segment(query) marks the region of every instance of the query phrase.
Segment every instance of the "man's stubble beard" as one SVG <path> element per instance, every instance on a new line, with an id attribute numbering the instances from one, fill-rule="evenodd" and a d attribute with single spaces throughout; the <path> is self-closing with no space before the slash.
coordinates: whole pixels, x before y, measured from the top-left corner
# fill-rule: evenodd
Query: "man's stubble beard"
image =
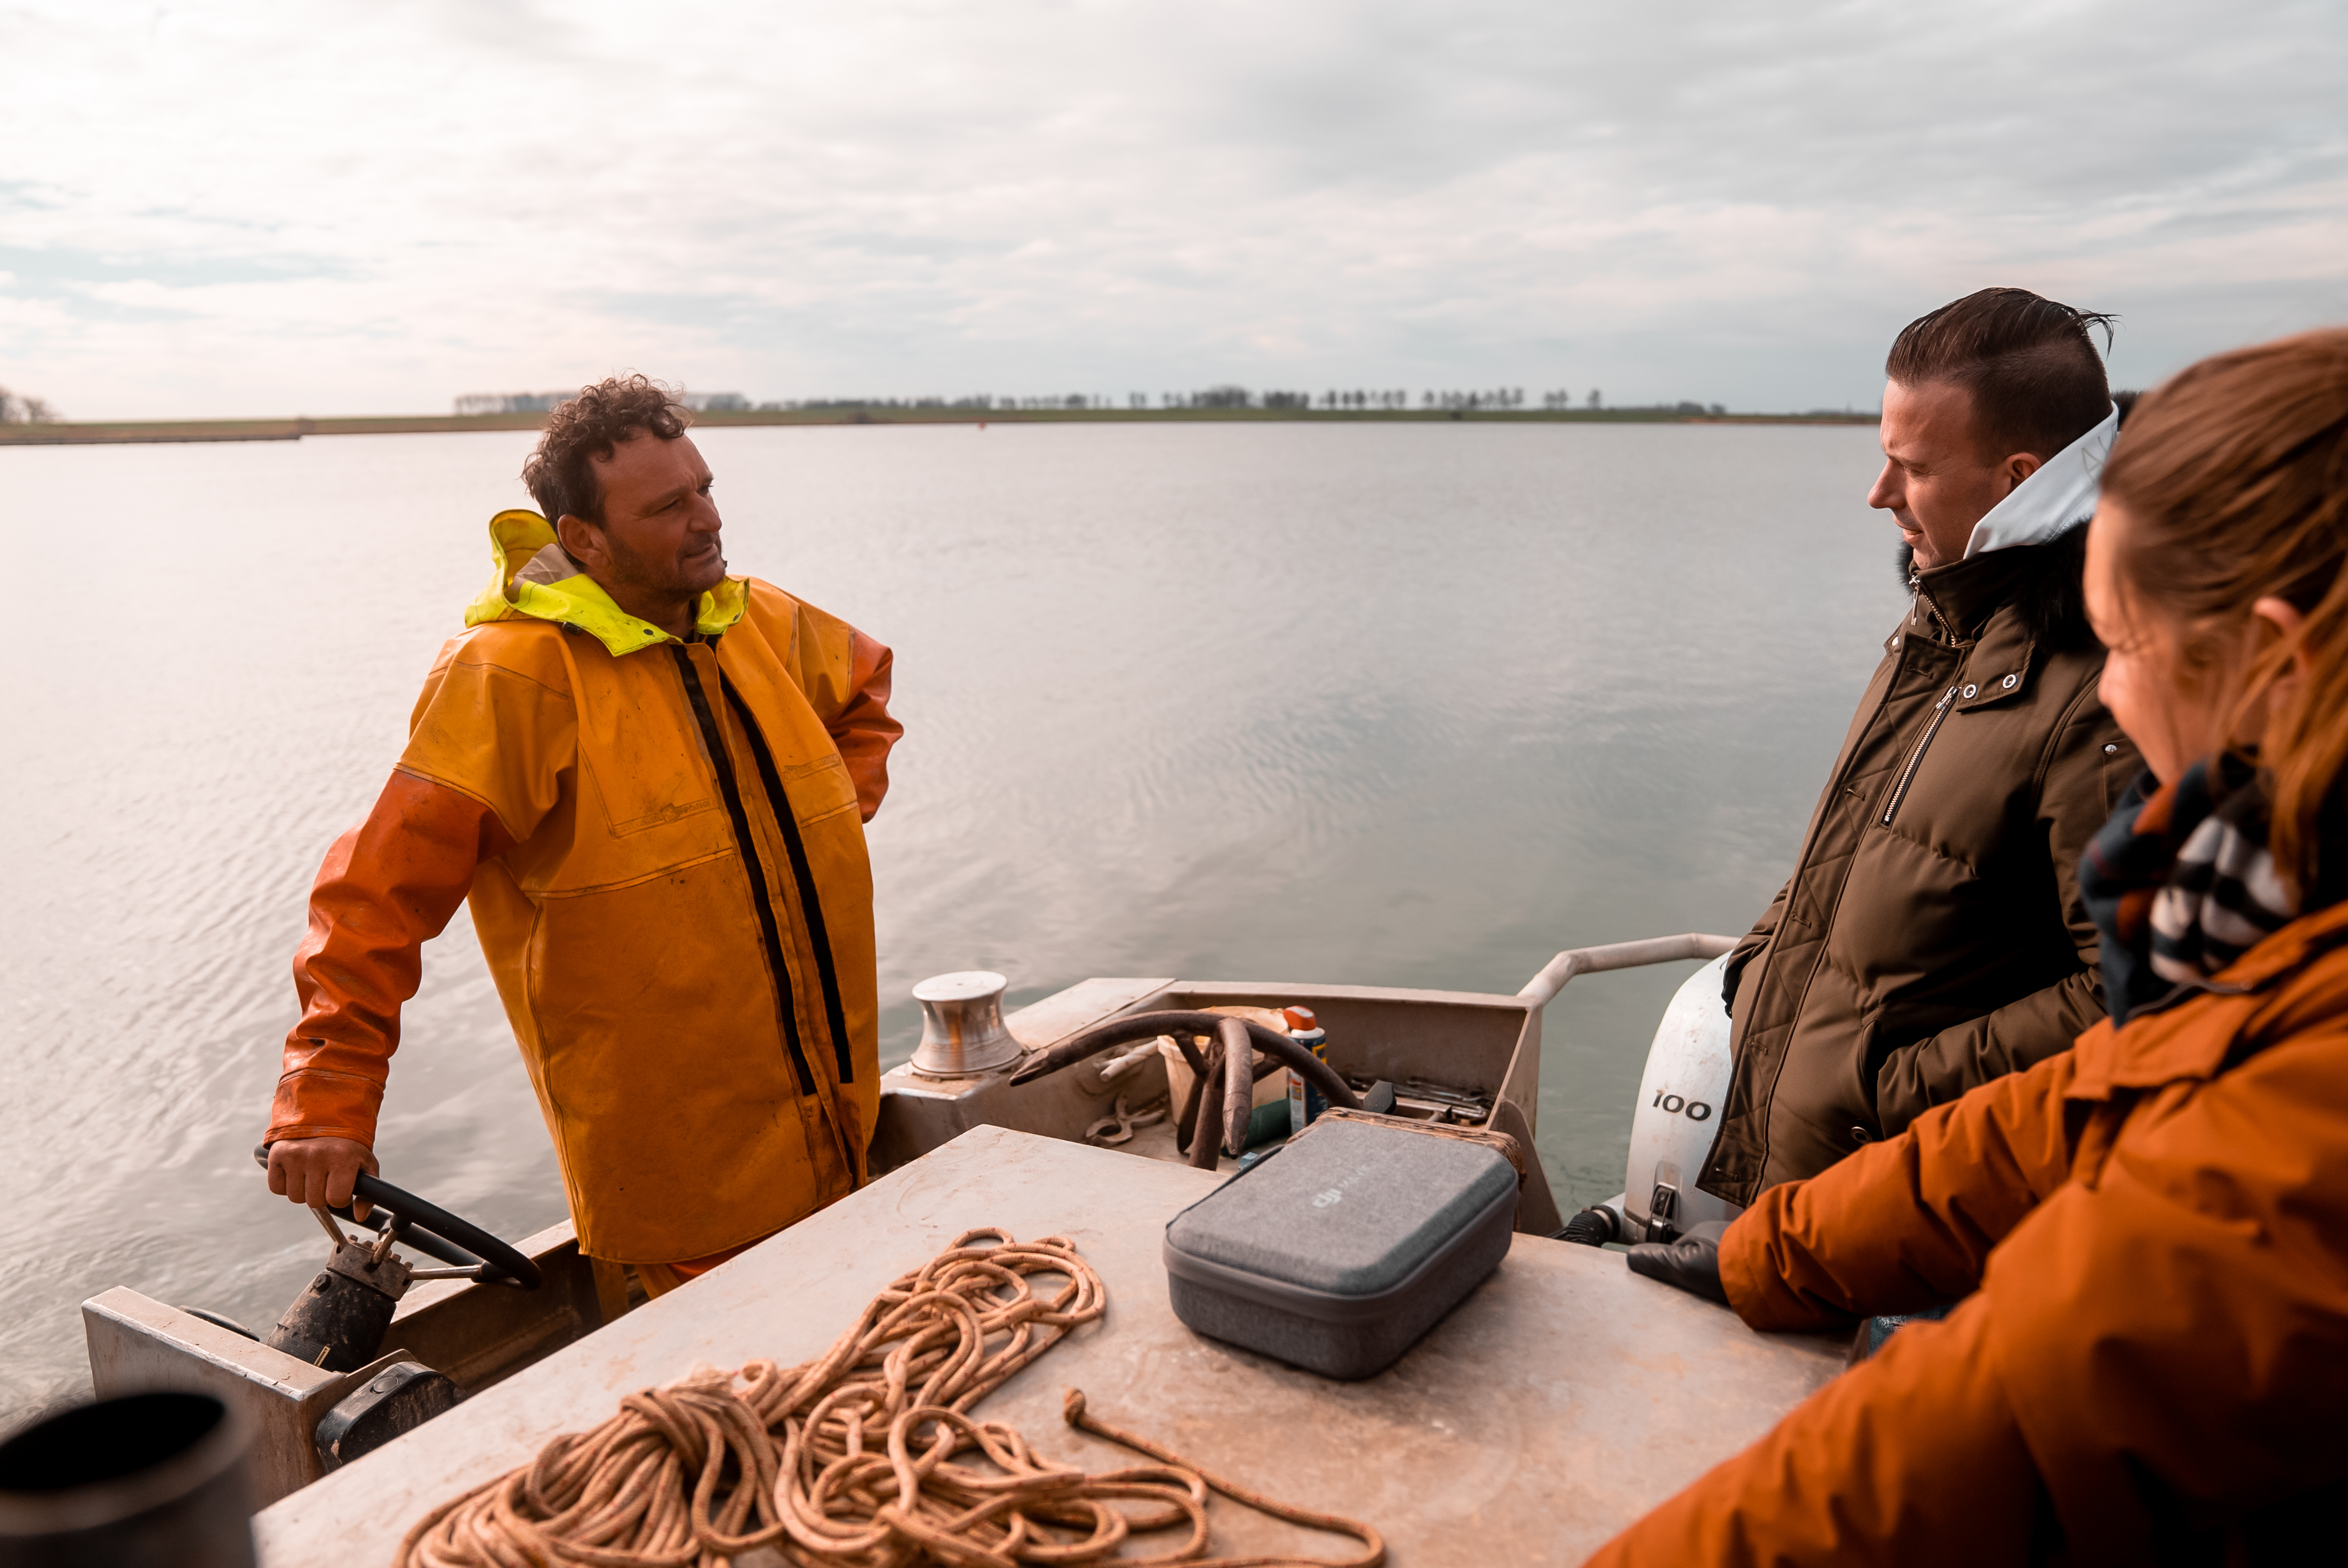
<path id="1" fill-rule="evenodd" d="M 694 577 L 708 569 L 696 561 L 690 569 L 674 557 L 662 563 L 658 573 L 647 569 L 645 561 L 638 555 L 618 549 L 613 550 L 613 565 L 623 584 L 632 590 L 664 597 L 673 597 L 689 603 L 724 580 L 726 562 L 721 544 L 716 547 L 714 576 L 706 585 L 694 586 Z"/>

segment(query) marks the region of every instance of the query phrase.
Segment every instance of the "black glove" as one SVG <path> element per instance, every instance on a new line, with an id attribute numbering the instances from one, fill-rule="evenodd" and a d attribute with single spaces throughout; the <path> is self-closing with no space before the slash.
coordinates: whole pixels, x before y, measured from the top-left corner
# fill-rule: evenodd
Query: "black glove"
<path id="1" fill-rule="evenodd" d="M 1709 1221 L 1694 1225 L 1678 1239 L 1665 1244 L 1640 1244 L 1630 1248 L 1628 1258 L 1630 1270 L 1725 1307 L 1731 1305 L 1718 1269 L 1718 1243 L 1729 1222 Z"/>

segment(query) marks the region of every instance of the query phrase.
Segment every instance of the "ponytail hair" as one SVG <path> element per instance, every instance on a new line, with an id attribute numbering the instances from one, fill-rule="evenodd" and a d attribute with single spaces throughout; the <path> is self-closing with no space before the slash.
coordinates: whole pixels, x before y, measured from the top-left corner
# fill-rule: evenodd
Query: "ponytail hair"
<path id="1" fill-rule="evenodd" d="M 2270 836 L 2278 869 L 2304 901 L 2322 873 L 2337 884 L 2348 866 L 2322 866 L 2326 823 L 2340 823 L 2348 759 L 2348 327 L 2312 332 L 2204 359 L 2147 395 L 2133 411 L 2102 479 L 2102 490 L 2127 516 L 2115 559 L 2124 594 L 2183 628 L 2187 657 L 2239 631 L 2260 598 L 2281 598 L 2307 617 L 2300 633 L 2268 649 L 2243 675 L 2233 705 L 2237 719 L 2256 703 L 2301 650 L 2308 656 L 2309 676 L 2291 702 L 2270 712 L 2257 757 L 2274 812 Z"/>

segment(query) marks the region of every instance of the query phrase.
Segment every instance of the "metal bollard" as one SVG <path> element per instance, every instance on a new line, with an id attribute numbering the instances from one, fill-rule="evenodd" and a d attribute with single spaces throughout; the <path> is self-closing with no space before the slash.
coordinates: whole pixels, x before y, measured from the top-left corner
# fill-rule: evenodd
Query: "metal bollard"
<path id="1" fill-rule="evenodd" d="M 1007 1030 L 1001 1009 L 1006 977 L 991 971 L 963 971 L 932 977 L 915 986 L 912 993 L 923 1011 L 923 1035 L 911 1063 L 914 1071 L 934 1076 L 967 1076 L 1008 1067 L 1021 1061 L 1024 1050 Z"/>

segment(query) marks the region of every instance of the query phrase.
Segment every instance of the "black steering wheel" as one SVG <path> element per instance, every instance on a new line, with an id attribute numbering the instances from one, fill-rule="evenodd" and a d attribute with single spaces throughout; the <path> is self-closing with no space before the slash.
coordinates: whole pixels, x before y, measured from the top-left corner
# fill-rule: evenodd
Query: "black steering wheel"
<path id="1" fill-rule="evenodd" d="M 355 1177 L 354 1197 L 373 1206 L 366 1220 L 355 1219 L 352 1205 L 331 1210 L 336 1218 L 380 1235 L 387 1224 L 394 1227 L 396 1242 L 454 1267 L 473 1269 L 478 1281 L 535 1290 L 542 1281 L 538 1266 L 518 1249 L 477 1225 L 364 1171 Z M 254 1148 L 255 1162 L 267 1168 L 268 1144 Z"/>

